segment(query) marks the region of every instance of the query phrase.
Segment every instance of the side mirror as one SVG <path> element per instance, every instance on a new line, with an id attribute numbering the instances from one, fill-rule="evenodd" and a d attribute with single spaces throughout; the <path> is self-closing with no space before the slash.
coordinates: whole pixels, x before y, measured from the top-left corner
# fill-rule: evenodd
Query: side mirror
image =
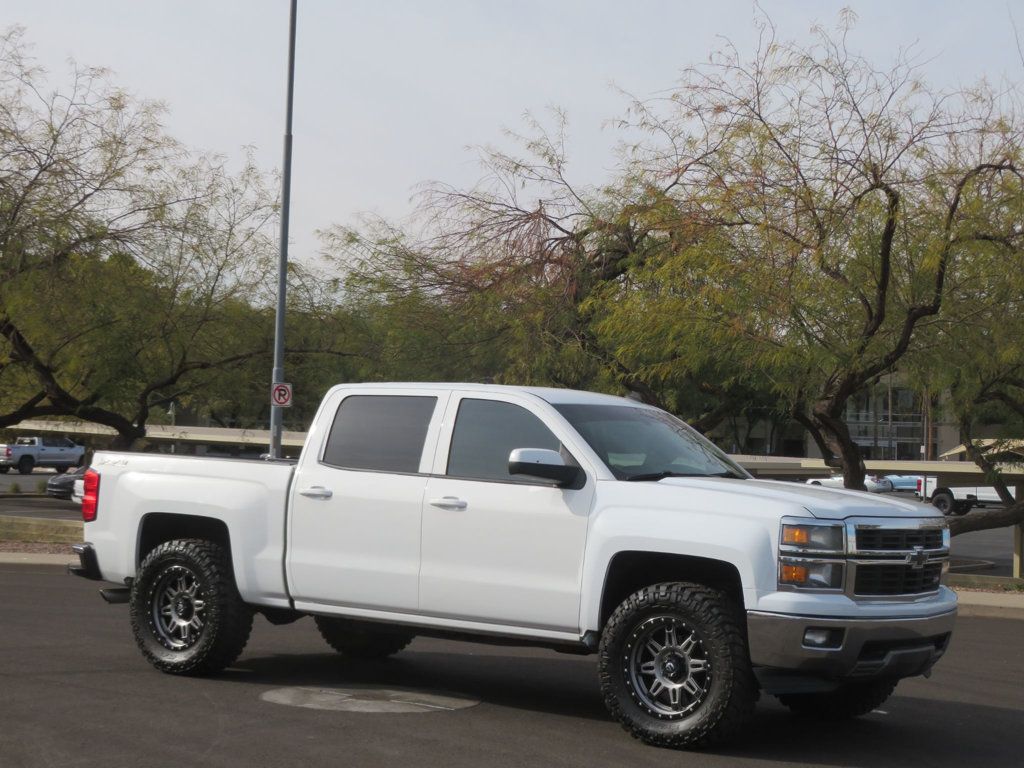
<path id="1" fill-rule="evenodd" d="M 508 469 L 511 475 L 520 475 L 554 481 L 561 487 L 574 485 L 582 476 L 582 471 L 579 467 L 567 465 L 561 455 L 556 451 L 545 449 L 522 448 L 515 449 L 510 453 Z"/>

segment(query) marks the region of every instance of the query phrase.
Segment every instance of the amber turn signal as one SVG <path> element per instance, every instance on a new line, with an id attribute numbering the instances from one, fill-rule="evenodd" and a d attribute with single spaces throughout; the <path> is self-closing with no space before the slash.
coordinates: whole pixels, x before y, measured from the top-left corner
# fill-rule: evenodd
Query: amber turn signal
<path id="1" fill-rule="evenodd" d="M 780 583 L 803 584 L 807 582 L 808 578 L 808 570 L 805 566 L 782 564 L 780 571 Z"/>
<path id="2" fill-rule="evenodd" d="M 807 528 L 789 525 L 783 527 L 783 543 L 794 545 L 807 545 L 810 540 L 809 530 Z"/>

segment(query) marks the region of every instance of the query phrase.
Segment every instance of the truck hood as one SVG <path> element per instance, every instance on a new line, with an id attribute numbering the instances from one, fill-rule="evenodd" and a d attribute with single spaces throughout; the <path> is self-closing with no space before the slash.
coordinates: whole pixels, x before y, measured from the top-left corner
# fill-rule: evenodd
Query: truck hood
<path id="1" fill-rule="evenodd" d="M 710 478 L 665 478 L 656 485 L 675 492 L 683 492 L 687 489 L 704 492 L 711 492 L 749 501 L 752 506 L 761 503 L 781 503 L 794 505 L 804 508 L 815 517 L 825 519 L 844 519 L 848 517 L 941 517 L 941 513 L 932 506 L 883 497 L 879 494 L 807 485 L 796 482 L 708 477 Z"/>

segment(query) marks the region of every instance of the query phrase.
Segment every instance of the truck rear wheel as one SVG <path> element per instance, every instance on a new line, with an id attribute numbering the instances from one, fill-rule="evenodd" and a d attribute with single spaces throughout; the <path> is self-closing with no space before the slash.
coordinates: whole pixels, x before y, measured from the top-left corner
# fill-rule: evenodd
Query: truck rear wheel
<path id="1" fill-rule="evenodd" d="M 943 490 L 933 494 L 931 501 L 932 505 L 937 509 L 945 516 L 949 516 L 954 513 L 956 501 L 951 491 Z"/>
<path id="2" fill-rule="evenodd" d="M 336 651 L 346 656 L 361 659 L 382 659 L 400 652 L 414 639 L 414 634 L 400 630 L 375 629 L 366 624 L 333 617 L 315 616 L 315 623 L 323 639 Z"/>
<path id="3" fill-rule="evenodd" d="M 183 539 L 161 543 L 146 556 L 132 585 L 130 600 L 130 612 L 133 634 L 145 658 L 155 667 L 166 674 L 201 675 L 216 673 L 233 663 L 245 647 L 252 627 L 253 611 L 242 600 L 237 590 L 228 553 L 218 544 L 206 540 Z"/>
<path id="4" fill-rule="evenodd" d="M 778 700 L 795 713 L 811 716 L 821 719 L 837 720 L 857 717 L 869 713 L 887 700 L 896 687 L 898 680 L 883 679 L 845 684 L 833 691 L 819 693 L 791 694 L 777 695 Z"/>
<path id="5" fill-rule="evenodd" d="M 10 466 L 0 466 L 0 474 L 6 474 L 10 471 Z"/>
<path id="6" fill-rule="evenodd" d="M 739 610 L 723 591 L 697 584 L 678 582 L 650 586 L 632 594 L 614 611 L 603 630 L 599 652 L 599 679 L 605 703 L 610 713 L 634 736 L 652 745 L 681 748 L 707 746 L 733 737 L 750 717 L 757 698 L 757 687 L 751 668 Z"/>
<path id="7" fill-rule="evenodd" d="M 35 463 L 34 459 L 30 456 L 23 456 L 18 463 L 18 470 L 21 475 L 27 475 L 32 473 Z"/>

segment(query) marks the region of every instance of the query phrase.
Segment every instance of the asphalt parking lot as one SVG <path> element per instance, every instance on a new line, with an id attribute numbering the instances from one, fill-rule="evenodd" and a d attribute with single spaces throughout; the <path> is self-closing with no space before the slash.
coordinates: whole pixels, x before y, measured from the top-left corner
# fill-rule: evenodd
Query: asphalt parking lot
<path id="1" fill-rule="evenodd" d="M 605 713 L 597 691 L 594 660 L 534 650 L 417 639 L 403 654 L 385 662 L 348 662 L 328 651 L 309 620 L 278 628 L 258 618 L 249 647 L 234 667 L 216 679 L 173 678 L 153 671 L 139 655 L 130 636 L 126 606 L 107 606 L 96 593 L 96 585 L 43 566 L 0 566 L 0 767 L 13 768 L 52 766 L 365 766 L 777 766 L 976 766 L 1017 768 L 1024 757 L 1024 621 L 962 617 L 951 649 L 930 678 L 905 681 L 881 710 L 859 720 L 836 725 L 795 718 L 770 698 L 762 700 L 745 740 L 728 748 L 701 753 L 679 753 L 647 747 L 629 738 Z M 410 714 L 376 714 L 296 708 L 265 700 L 290 687 L 326 691 L 353 686 L 372 691 L 438 692 L 474 705 L 459 709 L 437 708 Z"/>

